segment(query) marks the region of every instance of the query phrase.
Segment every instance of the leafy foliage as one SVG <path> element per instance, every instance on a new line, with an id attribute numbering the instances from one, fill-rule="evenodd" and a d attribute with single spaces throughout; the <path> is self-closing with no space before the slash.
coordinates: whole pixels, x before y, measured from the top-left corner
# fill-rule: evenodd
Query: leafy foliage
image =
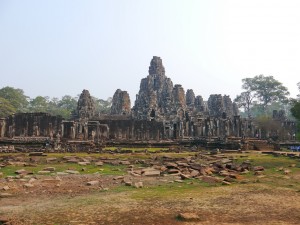
<path id="1" fill-rule="evenodd" d="M 112 102 L 112 98 L 108 98 L 107 100 L 99 99 L 98 99 L 94 97 L 92 97 L 94 101 L 95 105 L 95 106 L 96 115 L 105 114 L 109 114 L 110 112 L 110 110 Z"/>
<path id="2" fill-rule="evenodd" d="M 298 120 L 300 121 L 300 102 L 298 101 L 293 101 L 292 104 L 291 112 L 294 117 Z"/>
<path id="3" fill-rule="evenodd" d="M 0 98 L 0 118 L 9 116 L 10 115 L 16 112 L 16 109 L 12 106 L 8 100 L 1 97 Z"/>
<path id="4" fill-rule="evenodd" d="M 236 97 L 235 101 L 239 107 L 244 107 L 245 111 L 248 115 L 250 117 L 254 106 L 261 109 L 263 114 L 267 114 L 269 106 L 275 103 L 280 103 L 287 104 L 288 100 L 287 96 L 289 95 L 288 89 L 284 86 L 272 76 L 259 75 L 252 78 L 246 78 L 242 80 L 242 88 L 246 90 Z"/>
<path id="5" fill-rule="evenodd" d="M 247 113 L 247 117 L 250 118 L 251 116 L 251 111 L 252 101 L 254 97 L 252 93 L 250 91 L 246 91 L 244 92 L 243 92 L 235 98 L 234 102 L 236 102 L 239 108 L 243 107 L 245 112 Z"/>
<path id="6" fill-rule="evenodd" d="M 47 112 L 48 110 L 49 97 L 36 96 L 38 97 L 35 98 L 30 100 L 29 105 L 29 111 L 32 112 Z"/>
<path id="7" fill-rule="evenodd" d="M 26 112 L 29 103 L 28 101 L 28 97 L 24 95 L 24 91 L 21 89 L 16 89 L 12 87 L 6 86 L 8 87 L 1 88 L 0 91 L 0 97 L 7 100 L 11 106 L 15 109 L 15 112 Z"/>

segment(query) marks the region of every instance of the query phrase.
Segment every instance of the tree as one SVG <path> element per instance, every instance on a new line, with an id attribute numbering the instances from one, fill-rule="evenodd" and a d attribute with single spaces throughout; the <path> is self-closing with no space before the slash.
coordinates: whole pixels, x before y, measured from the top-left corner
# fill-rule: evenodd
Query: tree
<path id="1" fill-rule="evenodd" d="M 21 89 L 17 89 L 8 86 L 1 89 L 0 90 L 0 97 L 7 100 L 10 104 L 12 106 L 15 108 L 15 112 L 25 112 L 27 111 L 28 103 L 28 97 L 24 95 L 24 91 Z"/>
<path id="2" fill-rule="evenodd" d="M 291 110 L 292 115 L 299 121 L 300 121 L 300 102 L 298 101 L 292 101 L 292 105 Z"/>
<path id="3" fill-rule="evenodd" d="M 290 100 L 291 106 L 292 106 L 290 110 L 293 116 L 299 121 L 300 121 L 300 94 L 297 95 L 298 99 L 292 99 Z M 298 84 L 297 82 L 298 89 L 300 93 L 300 82 Z"/>
<path id="4" fill-rule="evenodd" d="M 75 111 L 77 106 L 77 99 L 72 97 L 68 95 L 64 95 L 60 101 L 58 98 L 53 98 L 49 101 L 49 97 L 45 96 L 47 97 L 38 96 L 30 101 L 30 106 L 29 108 L 31 112 L 46 112 L 51 114 L 52 115 L 59 115 L 66 119 L 70 119 L 72 115 Z"/>
<path id="5" fill-rule="evenodd" d="M 44 97 L 42 96 L 38 96 L 35 98 L 30 100 L 30 104 L 29 106 L 30 112 L 48 112 L 49 97 L 48 96 Z"/>
<path id="6" fill-rule="evenodd" d="M 10 115 L 16 112 L 16 110 L 10 103 L 7 99 L 0 97 L 0 118 L 9 116 Z"/>
<path id="7" fill-rule="evenodd" d="M 64 95 L 61 100 L 57 101 L 56 108 L 56 113 L 53 114 L 57 115 L 61 115 L 63 118 L 67 119 L 70 119 L 75 113 L 76 112 L 77 104 L 78 99 L 73 97 L 69 95 Z"/>
<path id="8" fill-rule="evenodd" d="M 98 99 L 94 97 L 92 97 L 95 103 L 95 107 L 96 115 L 103 114 L 109 114 L 110 112 L 110 110 L 112 102 L 112 98 L 108 98 L 107 100 L 99 99 Z"/>
<path id="9" fill-rule="evenodd" d="M 299 134 L 300 126 L 300 94 L 297 95 L 298 98 L 296 99 L 292 99 L 290 100 L 291 108 L 290 110 L 292 115 L 294 116 L 298 123 L 297 124 L 297 139 L 300 140 L 300 132 Z M 298 89 L 300 93 L 300 82 L 298 84 L 297 82 Z"/>
<path id="10" fill-rule="evenodd" d="M 67 109 L 70 111 L 72 111 L 76 110 L 77 106 L 78 99 L 73 97 L 69 95 L 65 95 L 65 97 L 64 95 L 60 101 L 59 100 L 57 106 L 62 108 Z"/>
<path id="11" fill-rule="evenodd" d="M 267 108 L 270 105 L 274 102 L 281 102 L 285 103 L 289 102 L 287 97 L 289 94 L 288 89 L 285 87 L 278 81 L 272 76 L 269 76 L 259 75 L 252 78 L 248 78 L 242 79 L 243 84 L 242 87 L 245 91 L 249 97 L 249 98 L 241 99 L 243 98 L 238 98 L 237 101 L 242 100 L 244 100 L 244 105 L 246 104 L 247 106 L 247 100 L 251 100 L 251 102 L 255 99 L 259 105 L 261 105 L 262 108 L 264 113 L 266 114 Z M 251 95 L 254 98 L 250 98 Z"/>
<path id="12" fill-rule="evenodd" d="M 234 99 L 234 102 L 236 102 L 239 108 L 243 107 L 246 114 L 247 114 L 248 118 L 251 118 L 251 111 L 252 101 L 254 97 L 252 93 L 250 91 L 247 91 L 243 92 Z"/>

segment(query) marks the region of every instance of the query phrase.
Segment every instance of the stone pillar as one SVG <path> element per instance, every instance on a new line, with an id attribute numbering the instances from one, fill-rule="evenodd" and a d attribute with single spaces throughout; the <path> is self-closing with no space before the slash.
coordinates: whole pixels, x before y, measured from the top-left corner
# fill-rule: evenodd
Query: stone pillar
<path id="1" fill-rule="evenodd" d="M 88 127 L 85 123 L 84 128 L 84 140 L 88 140 Z"/>
<path id="2" fill-rule="evenodd" d="M 220 119 L 218 119 L 217 122 L 217 136 L 220 136 Z"/>
<path id="3" fill-rule="evenodd" d="M 5 120 L 0 120 L 0 137 L 4 137 L 5 136 L 5 132 L 6 124 Z"/>
<path id="4" fill-rule="evenodd" d="M 74 126 L 71 126 L 70 138 L 73 139 L 75 139 L 76 135 L 75 134 L 75 130 Z"/>
<path id="5" fill-rule="evenodd" d="M 65 137 L 64 134 L 64 122 L 62 122 L 61 127 L 61 136 L 64 137 Z"/>

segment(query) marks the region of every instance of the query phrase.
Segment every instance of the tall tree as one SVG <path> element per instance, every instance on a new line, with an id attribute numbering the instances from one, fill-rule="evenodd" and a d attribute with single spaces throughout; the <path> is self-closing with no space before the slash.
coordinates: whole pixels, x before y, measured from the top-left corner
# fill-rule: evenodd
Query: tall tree
<path id="1" fill-rule="evenodd" d="M 290 110 L 292 114 L 296 119 L 297 121 L 297 132 L 296 136 L 299 141 L 300 139 L 300 131 L 299 133 L 300 129 L 300 94 L 298 94 L 297 97 L 297 99 L 291 99 L 291 106 L 292 106 Z M 298 84 L 297 82 L 298 89 L 300 93 L 300 82 Z"/>
<path id="2" fill-rule="evenodd" d="M 269 76 L 259 75 L 252 78 L 248 78 L 242 79 L 243 84 L 242 87 L 245 91 L 246 92 L 250 93 L 254 97 L 258 104 L 262 106 L 264 112 L 266 113 L 267 109 L 268 106 L 274 102 L 283 102 L 287 103 L 288 102 L 288 98 L 287 97 L 289 94 L 288 89 L 282 85 L 282 83 L 278 81 L 272 76 Z"/>
<path id="3" fill-rule="evenodd" d="M 7 99 L 0 97 L 0 118 L 9 116 L 10 115 L 16 112 L 16 110 L 10 103 Z"/>
<path id="4" fill-rule="evenodd" d="M 296 99 L 291 99 L 291 106 L 292 104 L 291 111 L 292 115 L 299 121 L 300 121 L 300 94 L 297 95 L 298 98 Z M 298 89 L 300 93 L 300 82 L 298 84 L 297 82 Z"/>
<path id="5" fill-rule="evenodd" d="M 291 112 L 294 117 L 299 121 L 300 121 L 300 101 L 292 101 L 292 105 Z"/>
<path id="6" fill-rule="evenodd" d="M 16 89 L 12 87 L 6 86 L 8 87 L 1 88 L 0 91 L 0 97 L 4 98 L 5 99 L 15 108 L 16 112 L 26 112 L 29 103 L 28 100 L 29 98 L 26 96 L 25 95 L 23 90 L 21 89 Z"/>
<path id="7" fill-rule="evenodd" d="M 110 112 L 111 105 L 112 103 L 112 99 L 111 97 L 106 100 L 100 99 L 95 98 L 97 97 L 92 97 L 95 103 L 95 108 L 96 114 L 109 114 Z"/>
<path id="8" fill-rule="evenodd" d="M 75 98 L 69 95 L 66 95 L 62 97 L 62 99 L 57 102 L 56 107 L 56 111 L 55 115 L 60 115 L 64 118 L 66 119 L 70 119 L 76 112 L 77 105 L 78 99 L 79 98 Z"/>
<path id="9" fill-rule="evenodd" d="M 252 115 L 251 113 L 252 101 L 254 97 L 251 91 L 247 91 L 243 92 L 234 99 L 234 102 L 236 102 L 239 108 L 243 107 L 246 114 L 249 119 Z"/>

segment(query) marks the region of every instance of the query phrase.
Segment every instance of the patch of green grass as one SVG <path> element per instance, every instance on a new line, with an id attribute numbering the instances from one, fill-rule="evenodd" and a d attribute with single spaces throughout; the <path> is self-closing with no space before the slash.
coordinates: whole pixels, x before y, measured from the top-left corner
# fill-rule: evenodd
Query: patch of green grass
<path id="1" fill-rule="evenodd" d="M 234 161 L 237 163 L 241 163 L 247 160 L 249 160 L 253 166 L 262 166 L 266 169 L 271 169 L 280 167 L 284 167 L 285 168 L 291 165 L 291 164 L 295 164 L 297 165 L 295 166 L 300 168 L 300 161 L 296 159 L 294 159 L 284 156 L 277 157 L 272 155 L 264 154 L 258 154 L 253 153 L 246 155 L 249 157 L 239 157 L 241 156 L 245 156 L 245 154 L 243 155 L 236 155 L 234 156 L 238 158 Z"/>
<path id="2" fill-rule="evenodd" d="M 102 150 L 106 150 L 115 151 L 119 149 L 124 150 L 122 151 L 127 150 L 131 150 L 133 152 L 146 152 L 144 151 L 155 153 L 153 152 L 162 151 L 167 151 L 170 149 L 168 148 L 149 147 L 139 148 L 132 147 L 128 148 L 128 147 L 121 148 L 117 147 L 106 147 Z"/>
<path id="3" fill-rule="evenodd" d="M 137 191 L 133 193 L 132 198 L 143 200 L 147 199 L 160 198 L 172 198 L 180 196 L 191 195 L 192 193 L 204 191 L 208 188 L 213 188 L 221 186 L 221 184 L 211 184 L 197 180 L 192 179 L 190 180 L 186 180 L 181 183 L 176 182 L 163 184 L 154 186 L 145 187 L 141 189 L 137 189 Z"/>
<path id="4" fill-rule="evenodd" d="M 40 164 L 34 167 L 30 166 L 29 167 L 19 166 L 10 165 L 2 168 L 0 170 L 3 173 L 4 177 L 7 176 L 14 176 L 16 175 L 15 171 L 22 169 L 24 169 L 29 172 L 31 172 L 34 174 L 38 174 L 38 171 L 40 171 L 47 167 L 54 167 L 55 171 L 50 174 L 44 174 L 47 175 L 55 175 L 56 172 L 63 172 L 66 170 L 74 170 L 79 171 L 80 174 L 90 174 L 97 173 L 105 175 L 122 175 L 126 173 L 126 166 L 122 165 L 116 165 L 118 166 L 113 165 L 105 164 L 101 167 L 93 165 L 94 164 L 83 166 L 79 165 L 75 163 L 54 163 L 50 165 L 40 165 Z"/>

